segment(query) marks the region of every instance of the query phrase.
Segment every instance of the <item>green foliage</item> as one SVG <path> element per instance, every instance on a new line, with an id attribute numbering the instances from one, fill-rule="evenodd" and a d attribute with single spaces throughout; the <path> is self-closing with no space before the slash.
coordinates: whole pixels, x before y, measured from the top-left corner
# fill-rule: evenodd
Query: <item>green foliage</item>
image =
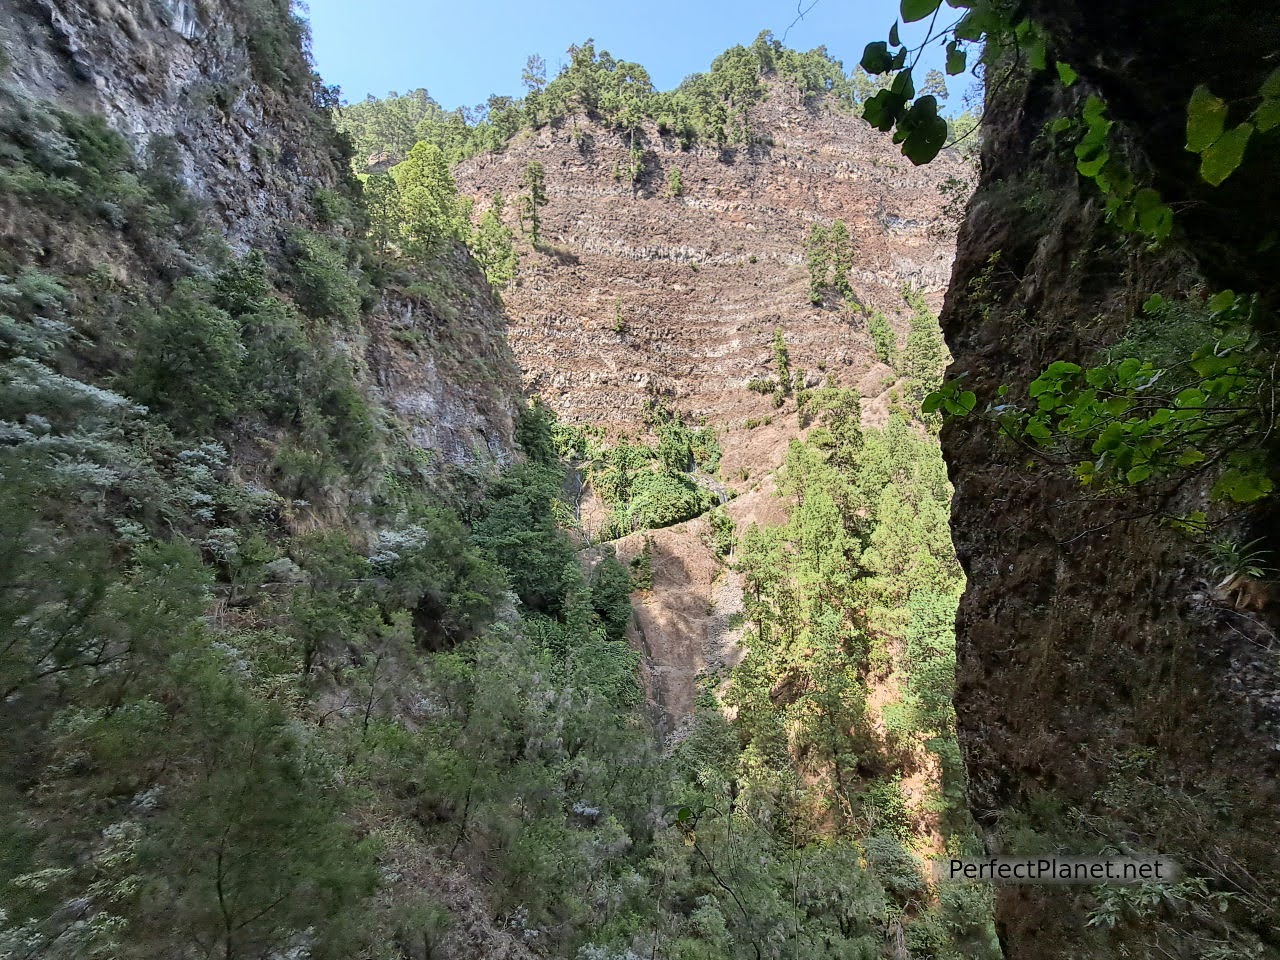
<path id="1" fill-rule="evenodd" d="M 399 247 L 401 232 L 401 199 L 395 178 L 388 173 L 368 175 L 363 182 L 363 195 L 369 223 L 368 236 L 375 250 L 384 255 L 394 253 Z"/>
<path id="2" fill-rule="evenodd" d="M 868 321 L 868 331 L 871 337 L 874 354 L 879 361 L 891 366 L 895 366 L 898 347 L 896 334 L 885 315 L 879 311 L 874 311 Z"/>
<path id="3" fill-rule="evenodd" d="M 850 300 L 855 296 L 848 276 L 854 265 L 855 249 L 844 221 L 838 219 L 828 228 L 816 224 L 811 227 L 805 243 L 806 255 L 810 279 L 810 299 L 816 306 L 824 302 L 826 292 L 830 290 L 842 299 Z"/>
<path id="4" fill-rule="evenodd" d="M 672 167 L 668 174 L 667 180 L 668 190 L 672 197 L 680 197 L 684 195 L 685 190 L 682 175 L 678 167 Z"/>
<path id="5" fill-rule="evenodd" d="M 922 294 L 909 286 L 903 292 L 904 300 L 912 310 L 907 337 L 898 358 L 898 371 L 904 379 L 909 402 L 915 405 L 920 404 L 941 385 L 944 372 L 950 358 L 936 319 L 928 309 Z"/>
<path id="6" fill-rule="evenodd" d="M 517 424 L 527 462 L 487 481 L 475 500 L 421 483 L 421 454 L 391 443 L 356 356 L 334 339 L 367 300 L 360 212 L 339 192 L 314 196 L 326 233 L 292 233 L 277 273 L 257 254 L 206 263 L 187 245 L 156 276 L 185 276 L 195 262 L 211 281 L 142 280 L 120 294 L 140 305 L 138 326 L 114 329 L 82 276 L 16 264 L 0 282 L 0 477 L 0 733 L 7 744 L 0 837 L 0 947 L 57 959 L 193 952 L 227 957 L 432 955 L 453 919 L 420 888 L 441 862 L 480 865 L 495 921 L 551 956 L 620 957 L 649 948 L 684 957 L 878 957 L 893 935 L 885 878 L 856 833 L 866 770 L 892 767 L 867 712 L 868 651 L 883 633 L 904 648 L 903 662 L 930 668 L 910 690 L 919 731 L 947 735 L 945 605 L 958 575 L 945 561 L 945 476 L 919 423 L 862 432 L 856 393 L 808 389 L 777 337 L 777 389 L 794 390 L 814 429 L 789 455 L 782 487 L 791 515 L 783 531 L 735 531 L 708 478 L 721 456 L 715 433 L 654 404 L 648 442 L 601 443 L 598 432 L 565 429 L 536 403 Z M 628 570 L 607 552 L 588 573 L 562 528 L 565 454 L 586 470 L 625 528 L 656 526 L 706 512 L 716 550 L 741 559 L 749 588 L 749 658 L 729 676 L 709 676 L 687 736 L 662 759 L 642 718 L 638 655 L 625 641 L 631 588 L 653 586 L 654 545 L 647 542 Z M 530 77 L 544 117 L 595 109 L 637 138 L 644 110 L 660 111 L 674 136 L 696 129 L 724 146 L 751 141 L 744 117 L 770 71 L 793 77 L 805 93 L 855 97 L 850 80 L 821 52 L 794 54 L 764 35 L 663 100 L 635 66 L 581 51 L 559 88 Z M 469 230 L 440 173 L 479 124 L 422 110 L 405 137 L 409 167 L 366 183 L 373 248 L 427 264 Z M 120 140 L 92 126 L 76 129 L 70 163 L 55 162 L 64 126 L 45 121 L 53 176 L 28 164 L 47 144 L 0 151 L 0 170 L 36 199 L 88 221 L 104 196 L 165 226 L 159 235 L 185 245 L 181 192 L 143 185 L 136 203 L 126 197 L 137 167 Z M 288 11 L 272 2 L 233 5 L 238 24 L 263 16 L 254 69 L 278 79 L 294 60 L 278 56 Z M 95 384 L 80 339 L 131 358 L 151 411 Z M 493 280 L 504 264 L 500 211 L 471 238 Z M 729 722 L 711 692 L 726 677 L 741 712 Z M 182 445 L 174 434 L 223 430 L 228 444 Z M 491 103 L 486 127 L 503 143 L 510 119 Z M 880 857 L 886 877 L 904 890 L 902 858 Z M 880 804 L 901 823 L 901 802 Z"/>
<path id="7" fill-rule="evenodd" d="M 289 259 L 289 286 L 299 307 L 311 318 L 353 326 L 360 318 L 362 306 L 362 278 L 358 270 L 349 265 L 344 252 L 335 240 L 306 230 L 294 229 L 287 238 L 287 251 Z"/>
<path id="8" fill-rule="evenodd" d="M 616 554 L 612 549 L 606 548 L 604 556 L 593 572 L 590 583 L 591 603 L 609 639 L 621 641 L 626 639 L 626 632 L 632 616 L 630 598 L 632 584 L 631 573 L 616 559 Z"/>
<path id="9" fill-rule="evenodd" d="M 640 530 L 669 526 L 700 515 L 719 502 L 718 496 L 708 487 L 697 482 L 695 475 L 700 471 L 711 473 L 718 469 L 721 449 L 714 430 L 709 426 L 690 428 L 660 401 L 651 401 L 645 416 L 657 437 L 657 444 L 651 447 L 622 438 L 610 447 L 583 438 L 574 455 L 584 463 L 590 484 L 613 509 L 603 531 L 605 536 L 616 537 Z"/>
<path id="10" fill-rule="evenodd" d="M 1218 541 L 1210 546 L 1209 553 L 1214 565 L 1214 572 L 1225 584 L 1242 576 L 1258 580 L 1270 579 L 1275 574 L 1275 570 L 1267 564 L 1267 549 L 1261 538 L 1248 542 L 1241 542 L 1235 539 L 1227 538 Z"/>
<path id="11" fill-rule="evenodd" d="M 335 126 L 351 138 L 361 161 L 380 153 L 386 153 L 396 159 L 404 159 L 417 143 L 425 139 L 423 127 L 426 122 L 441 119 L 445 113 L 423 88 L 403 95 L 393 93 L 382 99 L 371 97 L 360 103 L 342 106 L 334 112 Z M 436 143 L 437 148 L 445 149 L 444 144 Z"/>
<path id="12" fill-rule="evenodd" d="M 560 468 L 535 462 L 513 468 L 490 484 L 481 516 L 473 523 L 473 537 L 480 549 L 506 570 L 512 587 L 527 609 L 554 616 L 563 613 L 565 587 L 564 570 L 574 556 L 571 546 L 559 531 L 552 514 L 552 505 L 559 497 L 563 476 Z"/>
<path id="13" fill-rule="evenodd" d="M 1129 356 L 1088 367 L 1065 361 L 1054 362 L 1027 387 L 1034 409 L 1026 412 L 1004 402 L 1010 391 L 1003 386 L 991 411 L 1006 432 L 1042 450 L 1057 451 L 1075 460 L 1075 473 L 1082 483 L 1130 487 L 1187 472 L 1214 471 L 1213 496 L 1242 504 L 1268 496 L 1275 486 L 1257 441 L 1275 416 L 1270 406 L 1268 351 L 1262 350 L 1255 329 L 1260 306 L 1252 299 L 1225 292 L 1209 300 L 1202 322 L 1205 334 L 1191 354 L 1161 367 L 1139 356 Z M 1145 306 L 1149 314 L 1174 316 L 1188 308 L 1154 296 Z"/>
<path id="14" fill-rule="evenodd" d="M 629 565 L 630 569 L 631 585 L 634 590 L 648 590 L 653 588 L 652 548 L 652 540 L 646 537 L 641 551 L 631 561 Z"/>
<path id="15" fill-rule="evenodd" d="M 789 394 L 792 389 L 792 385 L 789 353 L 781 328 L 776 328 L 772 344 L 773 359 L 777 378 L 778 389 L 785 394 Z"/>
<path id="16" fill-rule="evenodd" d="M 674 138 L 686 149 L 701 141 L 724 149 L 747 145 L 757 139 L 749 124 L 749 109 L 765 96 L 764 78 L 777 76 L 794 85 L 804 98 L 831 97 L 838 106 L 851 107 L 872 95 L 881 85 L 860 68 L 850 74 L 821 47 L 807 52 L 791 51 L 765 31 L 749 46 L 735 46 L 715 59 L 707 72 L 691 75 L 673 91 L 657 91 L 643 66 L 614 57 L 590 40 L 571 46 L 561 72 L 547 82 L 545 60 L 534 56 L 524 71 L 527 94 L 522 100 L 493 95 L 478 109 L 447 112 L 423 89 L 342 106 L 334 112 L 337 126 L 351 137 L 361 159 L 383 154 L 401 160 L 422 140 L 436 146 L 450 164 L 485 151 L 499 152 L 523 129 L 570 122 L 576 114 L 586 114 L 628 137 L 632 151 L 628 173 L 633 182 L 641 176 L 646 125 L 650 123 L 660 136 Z M 667 183 L 673 197 L 683 192 L 676 172 Z"/>
<path id="17" fill-rule="evenodd" d="M 903 19 L 908 22 L 930 18 L 923 41 L 913 49 L 902 43 L 896 21 L 887 40 L 867 44 L 861 66 L 874 75 L 894 74 L 892 82 L 864 104 L 864 119 L 882 131 L 894 130 L 894 141 L 914 163 L 927 163 L 940 151 L 948 136 L 931 95 L 917 97 L 907 59 L 933 42 L 945 43 L 948 74 L 962 73 L 968 65 L 967 46 L 980 44 L 982 64 L 992 66 L 1007 57 L 1033 71 L 1047 70 L 1050 39 L 1041 25 L 1028 18 L 1014 19 L 1022 11 L 995 0 L 975 0 L 956 5 L 967 11 L 960 19 L 935 31 L 941 0 L 903 0 Z M 1078 173 L 1094 181 L 1105 198 L 1108 219 L 1126 232 L 1138 233 L 1157 243 L 1168 238 L 1173 230 L 1173 211 L 1156 189 L 1141 184 L 1119 155 L 1110 137 L 1114 122 L 1106 118 L 1107 104 L 1093 93 L 1086 99 L 1082 119 L 1083 134 L 1075 148 Z M 1200 176 L 1206 183 L 1217 187 L 1240 166 L 1254 131 L 1265 133 L 1280 125 L 1280 68 L 1266 76 L 1246 118 L 1229 127 L 1229 105 L 1203 84 L 1195 86 L 1186 110 L 1186 149 L 1201 157 Z M 1071 87 L 1080 75 L 1070 64 L 1055 62 L 1056 74 L 1063 87 Z M 1071 128 L 1073 122 L 1063 116 L 1051 126 L 1055 134 Z"/>
<path id="18" fill-rule="evenodd" d="M 1158 192 L 1148 187 L 1139 188 L 1135 178 L 1121 160 L 1113 156 L 1109 138 L 1114 122 L 1106 118 L 1106 105 L 1098 96 L 1090 95 L 1083 109 L 1085 132 L 1075 149 L 1078 173 L 1093 179 L 1106 198 L 1107 216 L 1124 231 L 1141 233 L 1154 241 L 1163 240 L 1171 234 L 1173 222 L 1172 210 L 1162 201 Z"/>
<path id="19" fill-rule="evenodd" d="M 560 447 L 557 441 L 557 429 L 558 425 L 555 414 L 539 397 L 534 397 L 530 404 L 519 411 L 515 431 L 515 438 L 520 447 L 533 462 L 545 465 L 553 465 L 558 462 L 560 455 Z"/>
<path id="20" fill-rule="evenodd" d="M 697 769 L 706 790 L 731 782 L 742 819 L 733 829 L 775 831 L 804 858 L 827 843 L 860 843 L 872 889 L 847 895 L 864 904 L 864 917 L 903 916 L 907 938 L 934 956 L 995 956 L 989 903 L 963 898 L 936 902 L 917 858 L 908 850 L 922 810 L 941 810 L 949 842 L 964 844 L 972 829 L 966 818 L 952 704 L 955 664 L 954 617 L 962 580 L 950 540 L 948 477 L 932 432 L 910 405 L 893 410 L 884 429 L 863 429 L 857 391 L 829 387 L 813 391 L 804 406 L 815 421 L 805 441 L 793 441 L 777 483 L 789 515 L 784 525 L 740 531 L 733 559 L 744 586 L 744 659 L 729 672 L 726 692 L 711 704 L 732 707 L 734 743 L 718 755 L 717 781 L 705 761 Z M 898 363 L 901 376 L 920 390 L 939 380 L 946 357 L 937 326 L 917 291 L 906 291 L 915 319 Z M 936 795 L 907 797 L 905 774 L 923 751 L 935 753 L 944 772 Z M 872 706 L 872 685 L 891 682 L 897 694 L 881 707 Z M 751 878 L 751 908 L 768 901 L 769 881 Z M 746 921 L 732 909 L 720 909 L 729 933 Z M 709 830 L 695 811 L 698 846 Z M 716 868 L 733 869 L 727 857 Z M 977 911 L 959 917 L 954 909 Z"/>
<path id="21" fill-rule="evenodd" d="M 1201 156 L 1200 174 L 1203 180 L 1213 186 L 1218 186 L 1240 166 L 1248 143 L 1254 132 L 1265 133 L 1280 125 L 1280 67 L 1269 75 L 1261 86 L 1257 104 L 1247 119 L 1228 129 L 1226 125 L 1229 111 L 1227 103 L 1214 95 L 1205 84 L 1198 85 L 1192 93 L 1187 109 L 1186 149 Z"/>
<path id="22" fill-rule="evenodd" d="M 504 287 L 515 279 L 518 268 L 518 257 L 513 243 L 514 235 L 503 219 L 505 203 L 502 193 L 498 191 L 494 195 L 489 207 L 482 216 L 472 242 L 472 249 L 488 280 L 496 288 Z"/>
<path id="23" fill-rule="evenodd" d="M 247 41 L 254 78 L 265 86 L 274 89 L 300 91 L 305 90 L 312 79 L 313 73 L 305 52 L 309 45 L 306 23 L 293 12 L 289 4 L 280 0 L 237 0 L 233 7 L 243 20 L 244 36 Z"/>
<path id="24" fill-rule="evenodd" d="M 5 564 L 27 585 L 6 593 L 7 614 L 24 608 L 55 632 L 57 646 L 22 664 L 19 658 L 39 636 L 14 620 L 0 675 L 7 679 L 6 709 L 0 719 L 8 742 L 42 745 L 53 756 L 83 760 L 28 772 L 40 778 L 41 806 L 59 816 L 37 828 L 47 841 L 30 849 L 22 871 L 47 878 L 37 886 L 19 882 L 5 891 L 4 937 L 19 929 L 30 947 L 51 956 L 63 950 L 97 952 L 118 935 L 138 945 L 166 941 L 175 934 L 210 943 L 231 957 L 281 946 L 307 925 L 319 940 L 338 946 L 374 883 L 372 853 L 341 820 L 351 795 L 333 779 L 333 759 L 299 739 L 279 707 L 257 698 L 231 647 L 216 644 L 203 619 L 211 573 L 180 542 L 141 549 L 131 564 L 111 565 L 108 545 L 93 533 L 69 542 L 50 536 L 29 513 L 6 510 L 11 550 Z M 92 897 L 94 924 L 68 924 L 58 905 L 75 896 Z M 70 706 L 56 708 L 48 697 L 60 691 Z M 27 580 L 38 571 L 56 580 Z"/>
<path id="25" fill-rule="evenodd" d="M 870 74 L 885 74 L 896 70 L 891 83 L 866 101 L 863 106 L 863 117 L 871 125 L 885 132 L 894 131 L 893 142 L 902 144 L 902 154 L 917 165 L 927 163 L 939 153 L 946 141 L 948 131 L 947 122 L 939 115 L 937 95 L 931 93 L 917 97 L 911 67 L 906 67 L 907 51 L 904 46 L 891 56 L 887 42 L 868 44 L 860 64 Z M 948 71 L 961 72 L 964 68 L 961 51 L 953 44 L 948 53 Z"/>
<path id="26" fill-rule="evenodd" d="M 977 403 L 977 395 L 972 391 L 964 390 L 962 381 L 958 379 L 943 384 L 936 390 L 927 395 L 921 405 L 922 413 L 931 414 L 941 411 L 950 416 L 966 416 L 975 410 Z"/>
<path id="27" fill-rule="evenodd" d="M 245 351 L 235 322 L 225 311 L 210 303 L 205 289 L 194 281 L 180 284 L 168 303 L 157 312 L 146 311 L 139 322 L 137 355 L 131 390 L 141 401 L 199 433 L 208 431 L 236 412 L 238 405 L 237 387 Z"/>
<path id="28" fill-rule="evenodd" d="M 619 534 L 639 530 L 666 527 L 700 515 L 711 507 L 716 501 L 715 495 L 685 476 L 676 473 L 644 471 L 633 476 L 628 503 L 616 512 L 612 520 L 614 530 Z"/>
<path id="29" fill-rule="evenodd" d="M 713 549 L 717 556 L 724 558 L 730 557 L 736 544 L 735 524 L 732 518 L 723 508 L 718 507 L 711 510 L 707 515 L 711 529 Z"/>
<path id="30" fill-rule="evenodd" d="M 541 209 L 550 202 L 546 192 L 544 168 L 540 162 L 532 161 L 526 165 L 524 173 L 524 184 L 526 192 L 520 196 L 520 211 L 522 224 L 526 224 L 531 242 L 536 246 L 541 242 Z"/>
<path id="31" fill-rule="evenodd" d="M 451 175 L 443 152 L 434 144 L 421 140 L 411 149 L 403 162 L 392 168 L 391 175 L 397 188 L 399 235 L 404 252 L 412 258 L 426 259 L 438 254 L 447 241 L 462 238 L 463 225 L 456 185 Z"/>

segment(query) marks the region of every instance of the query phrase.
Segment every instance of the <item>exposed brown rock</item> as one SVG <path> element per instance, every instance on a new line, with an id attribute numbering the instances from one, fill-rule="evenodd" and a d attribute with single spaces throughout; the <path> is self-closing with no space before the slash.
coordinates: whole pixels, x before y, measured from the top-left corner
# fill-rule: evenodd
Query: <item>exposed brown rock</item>
<path id="1" fill-rule="evenodd" d="M 874 358 L 862 311 L 832 302 L 817 308 L 810 301 L 804 242 L 811 225 L 845 220 L 858 251 L 852 282 L 860 305 L 896 316 L 903 308 L 901 287 L 912 283 L 938 304 L 950 269 L 954 225 L 941 219 L 939 185 L 949 177 L 968 178 L 971 168 L 960 158 L 946 154 L 928 167 L 916 168 L 859 117 L 824 104 L 804 105 L 789 87 L 772 84 L 769 98 L 754 109 L 754 129 L 772 145 L 724 152 L 707 146 L 684 150 L 649 131 L 640 181 L 628 181 L 629 139 L 583 118 L 522 135 L 501 154 L 473 157 L 455 170 L 460 188 L 483 209 L 495 191 L 502 190 L 513 228 L 526 164 L 543 163 L 550 203 L 543 211 L 543 249 L 523 245 L 519 279 L 505 294 L 510 341 L 528 389 L 541 395 L 565 420 L 604 425 L 613 432 L 642 433 L 645 401 L 661 395 L 671 407 L 716 426 L 724 452 L 719 476 L 739 497 L 726 507 L 738 525 L 785 522 L 784 505 L 773 496 L 772 472 L 782 463 L 789 442 L 802 433 L 793 398 L 776 408 L 772 396 L 748 391 L 749 380 L 774 376 L 772 342 L 776 329 L 783 329 L 793 371 L 804 370 L 810 387 L 833 381 L 862 390 L 868 422 L 883 422 L 893 373 Z M 661 732 L 671 738 L 692 710 L 698 676 L 741 657 L 729 619 L 741 606 L 741 584 L 710 549 L 704 519 L 619 540 L 619 555 L 626 561 L 652 539 L 654 588 L 636 595 L 635 643 L 645 656 L 646 685 Z M 598 529 L 602 514 L 588 497 L 582 516 L 588 530 Z M 680 170 L 684 193 L 672 197 L 667 178 L 672 169 Z"/>
<path id="2" fill-rule="evenodd" d="M 543 212 L 544 250 L 524 250 L 520 278 L 503 296 L 511 318 L 510 339 L 529 389 L 542 395 L 565 419 L 636 432 L 646 397 L 661 393 L 676 407 L 728 431 L 775 413 L 771 399 L 745 390 L 748 380 L 769 375 L 774 329 L 785 331 L 793 369 L 804 369 L 816 384 L 832 374 L 842 384 L 859 383 L 872 368 L 870 343 L 859 311 L 810 305 L 803 243 L 811 224 L 846 220 L 858 251 L 853 283 L 862 305 L 892 313 L 902 307 L 899 290 L 908 283 L 924 288 L 937 302 L 947 281 L 953 249 L 950 231 L 938 223 L 939 184 L 949 176 L 968 176 L 964 162 L 948 155 L 926 168 L 914 168 L 889 141 L 851 113 L 800 104 L 794 90 L 774 84 L 769 98 L 754 109 L 754 128 L 773 145 L 724 151 L 705 146 L 685 151 L 649 132 L 639 183 L 627 180 L 628 138 L 581 118 L 521 136 L 503 154 L 475 157 L 457 168 L 459 186 L 483 207 L 498 189 L 510 200 L 521 192 L 524 166 L 536 160 L 544 165 L 550 202 Z M 681 172 L 684 195 L 671 197 L 667 179 L 671 169 Z"/>

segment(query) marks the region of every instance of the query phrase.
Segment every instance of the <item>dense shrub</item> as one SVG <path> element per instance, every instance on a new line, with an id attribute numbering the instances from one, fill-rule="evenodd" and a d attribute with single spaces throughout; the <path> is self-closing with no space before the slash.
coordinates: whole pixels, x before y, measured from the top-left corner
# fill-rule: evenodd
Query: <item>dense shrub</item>
<path id="1" fill-rule="evenodd" d="M 621 531 L 659 528 L 669 526 L 700 515 L 717 502 L 717 497 L 711 491 L 699 486 L 686 476 L 667 472 L 643 472 L 634 476 L 630 500 L 627 506 L 617 517 L 615 521 Z"/>
<path id="2" fill-rule="evenodd" d="M 238 388 L 245 351 L 235 322 L 228 313 L 211 303 L 206 288 L 190 280 L 179 285 L 167 303 L 157 311 L 145 311 L 139 323 L 136 365 L 131 378 L 133 395 L 192 432 L 206 432 L 235 413 L 242 403 Z"/>
<path id="3" fill-rule="evenodd" d="M 605 548 L 604 556 L 594 569 L 590 583 L 591 602 L 594 610 L 610 639 L 623 640 L 631 620 L 632 612 L 630 598 L 632 579 L 626 567 L 619 562 L 612 548 Z"/>
<path id="4" fill-rule="evenodd" d="M 472 527 L 476 544 L 507 571 L 512 587 L 527 609 L 554 616 L 564 613 L 565 567 L 576 558 L 573 549 L 557 526 L 553 516 L 552 505 L 560 494 L 563 474 L 558 468 L 532 462 L 510 469 L 491 484 L 482 507 L 482 513 Z"/>
<path id="5" fill-rule="evenodd" d="M 310 318 L 350 325 L 359 321 L 362 304 L 362 279 L 358 271 L 349 265 L 338 241 L 304 230 L 294 230 L 289 235 L 287 249 L 289 264 L 287 274 L 290 288 L 299 306 Z"/>

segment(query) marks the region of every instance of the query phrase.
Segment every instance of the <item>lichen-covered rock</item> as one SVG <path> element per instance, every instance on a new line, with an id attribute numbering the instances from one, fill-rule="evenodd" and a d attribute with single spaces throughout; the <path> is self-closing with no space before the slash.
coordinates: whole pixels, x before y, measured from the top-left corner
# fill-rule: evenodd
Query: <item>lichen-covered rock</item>
<path id="1" fill-rule="evenodd" d="M 314 189 L 332 184 L 345 170 L 327 119 L 313 108 L 313 79 L 303 60 L 278 67 L 253 60 L 251 37 L 254 25 L 241 3 L 229 2 L 98 0 L 86 4 L 53 0 L 0 0 L 1 41 L 6 51 L 12 80 L 29 95 L 78 110 L 101 114 L 143 154 L 157 137 L 176 145 L 188 187 L 215 211 L 234 245 L 247 245 L 278 225 L 311 218 Z M 262 74 L 271 68 L 295 74 L 264 85 Z"/>
<path id="2" fill-rule="evenodd" d="M 321 201 L 352 191 L 349 157 L 327 114 L 328 95 L 298 45 L 305 31 L 285 0 L 94 0 L 88 4 L 51 0 L 0 0 L 0 46 L 8 70 L 0 78 L 8 95 L 102 118 L 129 141 L 142 159 L 161 147 L 176 161 L 175 173 L 237 253 L 258 248 L 284 270 L 297 255 L 288 239 L 297 228 L 349 238 L 352 225 L 327 221 Z M 344 344 L 391 415 L 401 420 L 410 442 L 424 451 L 427 469 L 459 468 L 483 470 L 509 463 L 514 455 L 512 412 L 520 397 L 520 379 L 506 344 L 503 308 L 471 260 L 459 247 L 439 257 L 432 286 L 408 296 L 389 291 L 367 316 L 352 343 Z M 73 271 L 86 272 L 100 265 L 122 279 L 161 272 L 159 266 L 116 252 L 108 240 L 101 251 L 86 243 L 64 244 L 52 232 L 46 246 L 66 247 L 58 253 Z M 217 269 L 203 250 L 188 249 L 158 236 L 155 244 L 167 243 L 176 270 L 205 274 Z M 17 238 L 28 225 L 0 231 L 0 239 Z"/>

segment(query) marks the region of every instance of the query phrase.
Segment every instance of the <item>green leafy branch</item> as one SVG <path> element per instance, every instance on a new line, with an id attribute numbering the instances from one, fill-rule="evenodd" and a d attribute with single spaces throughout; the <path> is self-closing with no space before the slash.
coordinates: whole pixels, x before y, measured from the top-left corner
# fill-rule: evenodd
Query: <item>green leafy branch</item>
<path id="1" fill-rule="evenodd" d="M 947 74 L 956 75 L 968 69 L 968 46 L 983 44 L 982 64 L 994 64 L 1012 48 L 1032 71 L 1048 69 L 1049 38 L 1037 23 L 1026 18 L 1014 23 L 1006 10 L 992 0 L 945 0 L 945 6 L 962 12 L 959 17 L 939 29 L 937 22 L 944 0 L 901 0 L 902 21 L 909 23 L 929 19 L 924 40 L 914 48 L 901 43 L 899 24 L 895 21 L 886 40 L 867 44 L 860 65 L 870 74 L 896 73 L 890 85 L 865 102 L 863 116 L 868 123 L 885 132 L 893 131 L 893 142 L 902 144 L 902 153 L 917 165 L 930 162 L 946 144 L 946 124 L 932 95 L 917 97 L 912 71 L 924 48 L 935 42 L 945 45 Z M 1126 232 L 1139 233 L 1157 242 L 1172 234 L 1173 211 L 1153 187 L 1139 185 L 1131 170 L 1116 157 L 1110 136 L 1115 122 L 1107 117 L 1105 100 L 1090 94 L 1082 113 L 1086 132 L 1075 148 L 1078 172 L 1095 183 L 1106 199 L 1107 218 Z M 1200 175 L 1205 182 L 1217 187 L 1239 167 L 1254 132 L 1266 133 L 1280 125 L 1280 67 L 1263 81 L 1252 110 L 1244 120 L 1228 127 L 1230 105 L 1203 84 L 1196 87 L 1188 103 L 1186 150 L 1201 155 Z M 1071 87 L 1080 76 L 1069 63 L 1053 62 L 1062 85 Z M 1073 125 L 1071 118 L 1059 118 L 1050 128 L 1059 133 Z"/>
<path id="2" fill-rule="evenodd" d="M 1110 135 L 1115 123 L 1106 117 L 1106 103 L 1097 95 L 1089 95 L 1081 115 L 1086 130 L 1075 148 L 1076 166 L 1079 175 L 1093 180 L 1104 197 L 1107 218 L 1125 232 L 1140 233 L 1155 241 L 1163 240 L 1172 233 L 1173 211 L 1163 200 L 1159 192 L 1150 187 L 1139 187 L 1133 173 L 1114 153 Z M 1052 132 L 1060 132 L 1072 126 L 1071 118 L 1062 117 L 1049 126 Z M 1065 80 L 1062 69 L 1064 64 L 1059 63 L 1059 75 Z"/>
<path id="3" fill-rule="evenodd" d="M 1187 472 L 1220 471 L 1210 494 L 1216 499 L 1240 503 L 1256 502 L 1274 491 L 1274 481 L 1267 465 L 1265 445 L 1276 422 L 1276 367 L 1271 350 L 1262 349 L 1257 331 L 1257 300 L 1224 291 L 1208 302 L 1216 336 L 1196 349 L 1187 359 L 1161 366 L 1135 356 L 1087 368 L 1069 361 L 1055 361 L 1028 385 L 1029 409 L 1009 401 L 1009 385 L 998 387 L 996 400 L 986 411 L 1010 437 L 1037 452 L 1059 455 L 1059 462 L 1071 463 L 1078 480 L 1087 485 L 1126 488 Z M 958 380 L 949 382 L 925 400 L 923 411 L 964 417 L 977 408 L 976 394 L 962 389 Z M 1158 314 L 1169 306 L 1158 295 L 1147 302 L 1147 312 Z"/>
<path id="4" fill-rule="evenodd" d="M 1034 70 L 1044 70 L 1048 62 L 1048 36 L 1035 22 L 1024 18 L 1014 23 L 1005 4 L 994 0 L 941 0 L 901 0 L 901 22 L 910 23 L 928 20 L 924 39 L 912 48 L 901 41 L 899 22 L 892 25 L 887 40 L 867 44 L 860 65 L 870 74 L 896 73 L 891 84 L 864 103 L 863 119 L 880 130 L 894 133 L 894 142 L 902 144 L 902 153 L 918 166 L 931 161 L 947 143 L 947 123 L 938 113 L 937 99 L 929 94 L 917 97 L 913 72 L 925 47 L 935 43 L 945 48 L 945 73 L 955 76 L 968 70 L 970 49 L 975 43 L 981 47 L 980 63 L 988 66 L 999 61 L 1011 48 Z M 957 17 L 940 27 L 939 17 L 945 7 L 959 12 Z"/>
<path id="5" fill-rule="evenodd" d="M 1265 133 L 1280 125 L 1280 67 L 1269 75 L 1260 88 L 1257 104 L 1245 120 L 1231 127 L 1227 126 L 1229 107 L 1226 101 L 1214 95 L 1206 84 L 1195 87 L 1188 105 L 1187 118 L 1186 150 L 1201 155 L 1200 176 L 1209 184 L 1217 186 L 1227 179 L 1242 163 L 1245 150 L 1254 132 Z"/>

